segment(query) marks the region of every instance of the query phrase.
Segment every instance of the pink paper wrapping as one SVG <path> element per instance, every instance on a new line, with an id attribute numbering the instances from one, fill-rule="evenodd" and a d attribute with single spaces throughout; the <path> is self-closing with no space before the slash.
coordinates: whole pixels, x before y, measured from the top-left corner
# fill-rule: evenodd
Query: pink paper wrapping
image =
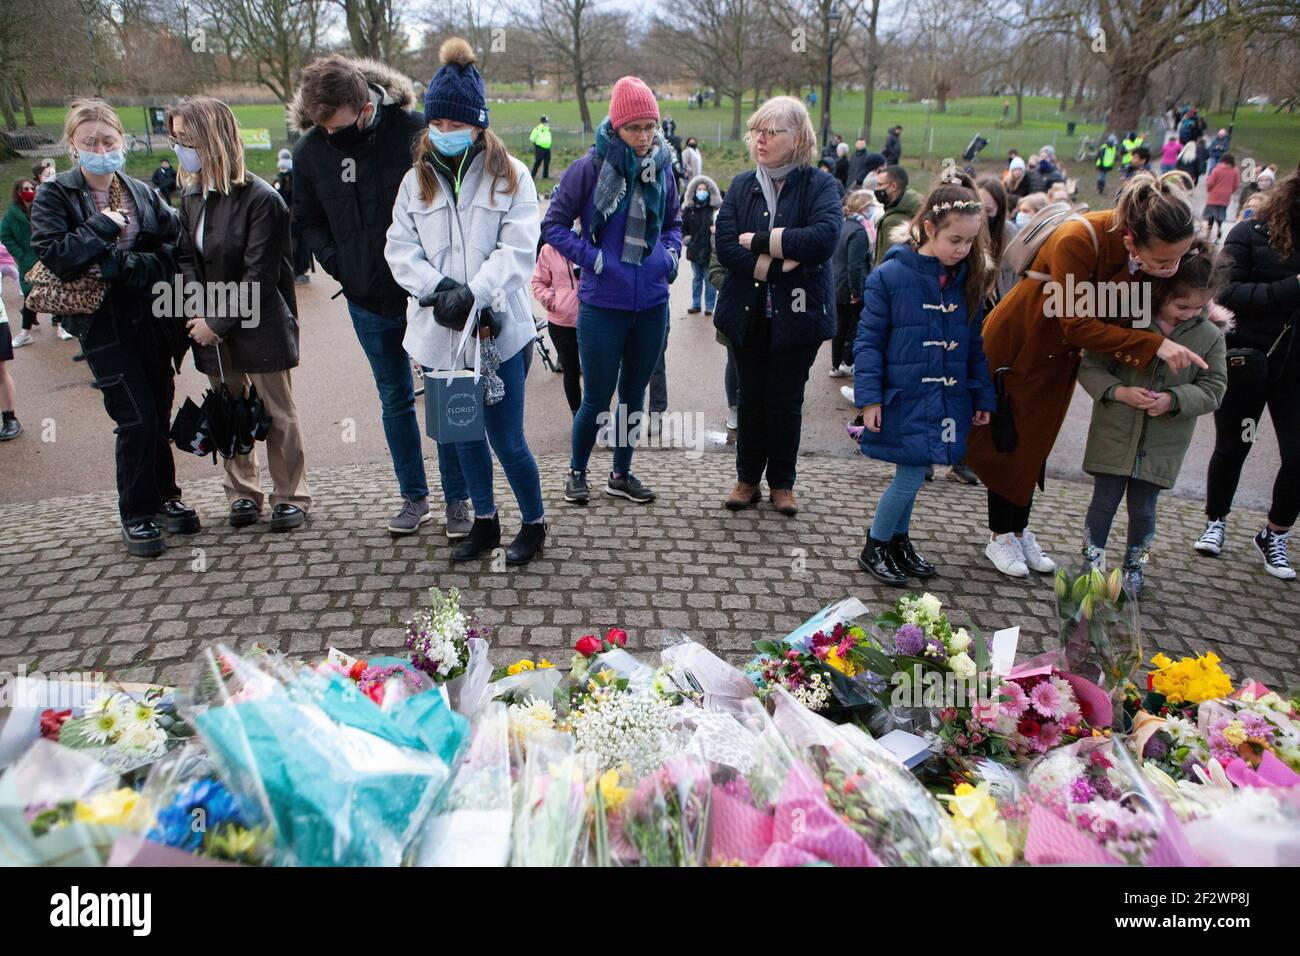
<path id="1" fill-rule="evenodd" d="M 865 841 L 835 813 L 825 799 L 822 786 L 807 769 L 797 765 L 791 767 L 771 814 L 762 813 L 716 791 L 714 795 L 714 860 L 741 859 L 759 866 L 795 866 L 821 862 L 843 867 L 880 866 L 880 862 Z"/>
<path id="2" fill-rule="evenodd" d="M 1107 693 L 1093 682 L 1060 669 L 1052 662 L 1057 659 L 1055 654 L 1049 652 L 1030 659 L 1011 669 L 1006 678 L 1012 680 L 1021 680 L 1036 676 L 1055 674 L 1070 684 L 1080 705 L 1082 715 L 1089 725 L 1103 730 L 1113 724 L 1113 705 Z"/>
<path id="3" fill-rule="evenodd" d="M 1270 751 L 1264 751 L 1258 769 L 1252 769 L 1245 760 L 1238 758 L 1231 761 L 1224 767 L 1225 774 L 1236 787 L 1279 788 L 1291 788 L 1300 786 L 1300 777 Z"/>
<path id="4" fill-rule="evenodd" d="M 148 839 L 138 834 L 122 834 L 115 839 L 106 866 L 111 867 L 240 867 L 236 863 L 213 859 L 189 853 Z"/>
<path id="5" fill-rule="evenodd" d="M 1025 845 L 1025 860 L 1032 865 L 1123 865 L 1123 861 L 1109 853 L 1089 835 L 1072 822 L 1063 819 L 1048 806 L 1036 802 L 1031 809 Z M 1144 859 L 1143 865 L 1176 867 L 1199 866 L 1204 864 L 1187 843 L 1179 825 L 1167 807 L 1162 806 L 1164 826 L 1155 843 Z"/>
<path id="6" fill-rule="evenodd" d="M 1257 700 L 1271 693 L 1270 689 L 1255 679 L 1251 678 L 1244 681 L 1237 691 L 1230 696 L 1234 699 L 1239 699 L 1249 692 Z"/>

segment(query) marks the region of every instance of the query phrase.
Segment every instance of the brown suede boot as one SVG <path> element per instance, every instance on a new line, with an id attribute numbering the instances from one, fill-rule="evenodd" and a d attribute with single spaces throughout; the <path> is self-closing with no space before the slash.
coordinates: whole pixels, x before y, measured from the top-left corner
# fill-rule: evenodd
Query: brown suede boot
<path id="1" fill-rule="evenodd" d="M 761 499 L 759 487 L 738 481 L 724 503 L 727 509 L 733 511 L 739 511 L 756 505 Z"/>
<path id="2" fill-rule="evenodd" d="M 770 499 L 777 511 L 788 516 L 793 516 L 797 514 L 799 509 L 792 489 L 770 489 Z"/>

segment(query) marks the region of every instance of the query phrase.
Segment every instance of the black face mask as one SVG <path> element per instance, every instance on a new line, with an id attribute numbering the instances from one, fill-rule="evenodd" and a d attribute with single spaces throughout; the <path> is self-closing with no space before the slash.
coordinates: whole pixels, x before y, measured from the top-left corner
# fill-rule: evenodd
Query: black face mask
<path id="1" fill-rule="evenodd" d="M 363 137 L 365 130 L 356 124 L 361 121 L 359 116 L 358 121 L 331 133 L 325 133 L 325 139 L 334 148 L 343 151 L 353 148 Z"/>
<path id="2" fill-rule="evenodd" d="M 876 189 L 874 192 L 875 197 L 882 205 L 887 206 L 891 203 L 892 199 L 891 195 L 888 190 L 882 189 Z"/>

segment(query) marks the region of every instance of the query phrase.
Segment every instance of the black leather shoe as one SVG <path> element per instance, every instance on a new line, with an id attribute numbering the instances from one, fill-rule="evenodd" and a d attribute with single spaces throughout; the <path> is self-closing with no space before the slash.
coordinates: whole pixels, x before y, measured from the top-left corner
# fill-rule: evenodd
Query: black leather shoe
<path id="1" fill-rule="evenodd" d="M 272 511 L 271 528 L 273 532 L 287 531 L 302 525 L 305 520 L 306 514 L 302 509 L 296 506 L 284 503 L 275 505 Z"/>
<path id="2" fill-rule="evenodd" d="M 22 432 L 22 426 L 16 418 L 4 420 L 0 425 L 0 441 L 8 441 L 17 437 Z"/>
<path id="3" fill-rule="evenodd" d="M 962 483 L 975 486 L 979 485 L 979 478 L 963 461 L 951 466 L 948 476 L 949 479 Z"/>
<path id="4" fill-rule="evenodd" d="M 201 529 L 200 518 L 195 510 L 186 506 L 179 498 L 166 502 L 157 517 L 158 523 L 164 526 L 168 533 L 190 535 L 198 533 Z"/>
<path id="5" fill-rule="evenodd" d="M 485 552 L 489 552 L 500 546 L 501 537 L 499 515 L 494 514 L 491 518 L 476 517 L 467 538 L 452 551 L 450 556 L 453 561 L 464 561 L 476 559 Z"/>
<path id="6" fill-rule="evenodd" d="M 506 564 L 511 565 L 524 565 L 528 563 L 535 557 L 543 554 L 546 532 L 545 522 L 524 523 L 515 538 L 506 549 Z"/>
<path id="7" fill-rule="evenodd" d="M 890 553 L 896 566 L 902 571 L 908 575 L 922 579 L 933 577 L 938 573 L 937 568 L 921 556 L 910 541 L 910 537 L 906 535 L 897 535 L 890 541 Z"/>
<path id="8" fill-rule="evenodd" d="M 859 567 L 866 571 L 881 582 L 894 587 L 906 587 L 908 582 L 906 574 L 898 567 L 892 555 L 889 543 L 875 540 L 870 536 L 858 560 Z"/>
<path id="9" fill-rule="evenodd" d="M 123 525 L 122 532 L 126 550 L 130 555 L 141 557 L 155 557 L 163 553 L 165 548 L 164 530 L 152 519 L 143 519 Z"/>
<path id="10" fill-rule="evenodd" d="M 255 502 L 249 499 L 239 499 L 231 504 L 229 516 L 229 524 L 233 527 L 239 528 L 253 524 L 258 521 L 260 512 Z"/>

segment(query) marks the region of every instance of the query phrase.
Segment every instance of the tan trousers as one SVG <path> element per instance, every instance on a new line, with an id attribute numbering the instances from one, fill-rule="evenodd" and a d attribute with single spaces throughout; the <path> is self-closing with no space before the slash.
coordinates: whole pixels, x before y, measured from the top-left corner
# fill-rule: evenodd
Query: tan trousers
<path id="1" fill-rule="evenodd" d="M 261 373 L 228 372 L 225 381 L 236 398 L 251 385 L 255 386 L 273 421 L 271 429 L 265 443 L 273 489 L 270 500 L 272 507 L 281 503 L 295 505 L 305 512 L 310 509 L 312 501 L 305 473 L 305 462 L 300 421 L 292 393 L 291 371 Z M 264 494 L 261 488 L 257 455 L 255 450 L 246 455 L 239 455 L 224 461 L 225 475 L 223 485 L 230 503 L 240 499 L 248 499 L 255 502 L 260 511 L 264 505 Z M 222 381 L 219 376 L 209 375 L 210 381 L 215 389 Z"/>

